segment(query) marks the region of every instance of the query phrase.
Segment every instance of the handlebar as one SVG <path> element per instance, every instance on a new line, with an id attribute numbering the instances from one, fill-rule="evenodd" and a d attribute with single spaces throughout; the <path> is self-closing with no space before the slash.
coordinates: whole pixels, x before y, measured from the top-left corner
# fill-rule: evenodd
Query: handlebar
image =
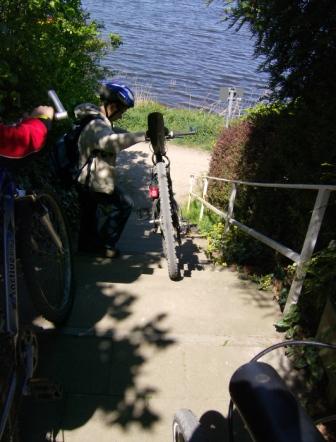
<path id="1" fill-rule="evenodd" d="M 56 112 L 54 118 L 57 120 L 66 119 L 68 116 L 68 114 L 60 100 L 55 90 L 49 90 L 48 93 L 49 98 L 51 99 L 53 103 L 56 110 Z"/>
<path id="2" fill-rule="evenodd" d="M 164 137 L 168 140 L 176 138 L 181 138 L 185 136 L 189 136 L 194 135 L 198 132 L 197 131 L 196 129 L 192 129 L 188 132 L 177 132 L 169 131 L 169 133 Z"/>
<path id="3" fill-rule="evenodd" d="M 148 129 L 146 133 L 146 140 L 150 141 L 153 148 L 154 154 L 159 158 L 166 155 L 165 144 L 165 140 L 169 140 L 175 138 L 177 138 L 189 135 L 194 135 L 197 131 L 191 128 L 189 132 L 178 132 L 168 131 L 164 125 L 164 121 L 163 114 L 159 112 L 153 112 L 148 115 Z"/>

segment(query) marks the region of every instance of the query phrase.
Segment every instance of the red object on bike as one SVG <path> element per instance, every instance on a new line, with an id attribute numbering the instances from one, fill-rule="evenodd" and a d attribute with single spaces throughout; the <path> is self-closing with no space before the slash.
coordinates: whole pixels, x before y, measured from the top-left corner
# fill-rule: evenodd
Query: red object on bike
<path id="1" fill-rule="evenodd" d="M 45 142 L 48 130 L 48 128 L 44 121 L 37 118 L 27 118 L 20 123 L 11 126 L 0 124 L 0 156 L 9 158 L 18 159 L 39 151 L 43 146 Z"/>
<path id="2" fill-rule="evenodd" d="M 159 198 L 159 190 L 158 186 L 154 185 L 150 185 L 149 188 L 149 194 L 150 198 L 155 199 Z"/>

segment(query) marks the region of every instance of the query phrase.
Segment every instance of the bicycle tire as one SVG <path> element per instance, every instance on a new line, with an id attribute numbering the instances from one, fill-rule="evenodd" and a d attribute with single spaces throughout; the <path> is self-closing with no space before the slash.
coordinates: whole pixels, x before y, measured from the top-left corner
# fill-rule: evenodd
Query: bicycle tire
<path id="1" fill-rule="evenodd" d="M 17 420 L 17 417 L 13 417 L 13 413 L 11 413 L 2 437 L 0 442 L 21 442 L 21 440 L 19 428 Z"/>
<path id="2" fill-rule="evenodd" d="M 159 154 L 164 155 L 165 153 L 165 132 L 163 115 L 158 112 L 153 112 L 148 115 L 148 132 L 151 143 L 155 154 Z"/>
<path id="3" fill-rule="evenodd" d="M 173 222 L 172 209 L 169 192 L 166 168 L 165 164 L 163 162 L 159 162 L 156 166 L 159 187 L 160 201 L 160 222 L 162 239 L 163 249 L 168 265 L 168 272 L 170 279 L 175 281 L 180 279 L 180 273 L 178 255 L 179 246 L 175 234 Z"/>
<path id="4" fill-rule="evenodd" d="M 71 311 L 74 295 L 74 283 L 72 253 L 69 233 L 66 221 L 59 204 L 54 196 L 48 193 L 42 193 L 37 195 L 37 201 L 29 212 L 29 218 L 24 227 L 20 229 L 21 239 L 20 256 L 22 263 L 22 267 L 26 283 L 33 302 L 38 312 L 48 320 L 57 325 L 64 323 Z M 47 209 L 51 222 L 62 244 L 62 250 L 57 247 L 50 233 L 41 222 L 41 216 L 36 209 L 36 204 L 40 204 Z"/>
<path id="5" fill-rule="evenodd" d="M 0 438 L 1 442 L 20 442 L 21 438 L 19 428 L 19 413 L 21 401 L 21 394 L 20 387 L 17 386 L 10 407 L 6 420 L 4 429 L 2 435 Z M 6 397 L 3 393 L 1 404 L 1 409 L 0 416 L 2 420 L 4 418 L 3 411 L 4 413 L 3 402 L 9 393 L 9 384 L 8 385 L 6 395 Z M 12 354 L 13 358 L 12 362 L 14 369 L 18 372 L 17 367 L 15 367 L 15 356 L 13 352 Z M 0 380 L 4 383 L 4 377 Z M 22 378 L 19 385 L 23 386 L 22 385 Z M 11 376 L 7 377 L 9 382 Z M 20 376 L 22 377 L 23 372 Z M 13 350 L 14 353 L 14 347 Z"/>
<path id="6" fill-rule="evenodd" d="M 199 421 L 192 411 L 188 409 L 179 409 L 175 414 L 173 420 L 173 442 L 207 442 L 207 439 Z"/>

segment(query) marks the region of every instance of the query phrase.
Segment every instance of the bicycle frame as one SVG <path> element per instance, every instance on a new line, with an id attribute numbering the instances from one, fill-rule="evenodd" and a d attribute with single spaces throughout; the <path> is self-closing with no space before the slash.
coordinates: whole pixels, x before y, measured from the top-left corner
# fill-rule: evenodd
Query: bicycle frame
<path id="1" fill-rule="evenodd" d="M 19 345 L 20 339 L 19 335 L 20 329 L 19 323 L 18 300 L 17 268 L 16 263 L 16 247 L 15 206 L 16 188 L 15 183 L 11 175 L 5 168 L 0 171 L 0 198 L 3 222 L 2 225 L 3 255 L 3 270 L 4 290 L 2 294 L 3 298 L 4 312 L 4 335 L 12 345 L 12 353 L 13 362 L 11 368 L 10 378 L 3 408 L 0 415 L 0 439 L 2 438 L 7 424 L 15 397 L 18 391 L 22 395 L 26 395 L 30 394 L 29 383 L 34 371 L 33 350 L 31 345 L 24 345 L 19 349 Z M 20 377 L 17 369 L 24 358 L 24 375 Z"/>
<path id="2" fill-rule="evenodd" d="M 16 254 L 15 227 L 14 202 L 15 188 L 15 184 L 7 170 L 0 170 L 0 186 L 1 202 L 3 214 L 3 230 L 2 234 L 3 238 L 4 279 L 5 295 L 4 301 L 5 311 L 5 332 L 10 334 L 12 336 L 16 336 L 18 332 L 17 290 Z"/>
<path id="3" fill-rule="evenodd" d="M 17 285 L 16 253 L 15 230 L 14 201 L 15 189 L 15 185 L 9 173 L 5 170 L 0 170 L 0 187 L 2 216 L 3 220 L 2 227 L 3 251 L 3 267 L 4 291 L 3 295 L 4 315 L 4 332 L 13 343 L 14 356 L 16 359 L 16 346 L 18 339 L 18 308 Z M 14 365 L 18 361 L 14 361 L 12 371 L 4 405 L 0 420 L 0 439 L 2 438 L 7 422 L 17 387 L 18 380 L 16 371 Z"/>
<path id="4" fill-rule="evenodd" d="M 31 208 L 39 214 L 41 223 L 47 231 L 60 252 L 64 253 L 62 242 L 51 222 L 48 209 L 41 204 L 35 194 L 24 196 L 18 196 L 15 182 L 9 170 L 5 167 L 0 167 L 0 215 L 2 219 L 1 227 L 3 267 L 3 291 L 0 295 L 3 308 L 4 324 L 0 334 L 4 341 L 9 343 L 10 349 L 8 371 L 5 375 L 6 380 L 4 385 L 3 406 L 0 412 L 0 441 L 6 432 L 6 427 L 10 420 L 12 410 L 17 398 L 31 394 L 38 391 L 39 383 L 35 382 L 35 387 L 31 383 L 35 369 L 34 358 L 36 354 L 36 338 L 34 333 L 29 330 L 20 331 L 18 303 L 17 261 L 16 252 L 16 231 L 15 218 L 16 200 L 26 200 L 35 207 Z M 57 111 L 54 118 L 59 119 L 67 118 L 67 114 L 55 91 L 51 90 L 47 93 L 52 100 Z M 59 389 L 55 386 L 40 379 L 44 395 L 50 384 L 54 396 L 60 393 Z M 9 431 L 13 430 L 9 424 Z"/>
<path id="5" fill-rule="evenodd" d="M 172 181 L 170 175 L 170 164 L 169 159 L 166 154 L 165 141 L 182 136 L 194 134 L 196 131 L 175 134 L 167 130 L 164 126 L 164 122 L 163 115 L 158 112 L 153 112 L 148 115 L 148 130 L 146 133 L 154 152 L 152 159 L 154 165 L 152 176 L 152 184 L 155 177 L 155 185 L 150 185 L 150 197 L 153 201 L 152 214 L 155 233 L 160 227 L 164 255 L 167 261 L 168 267 L 168 273 L 171 280 L 176 281 L 181 280 L 181 272 L 182 266 L 180 260 L 181 254 L 180 252 L 181 240 L 180 219 L 178 205 L 174 197 L 172 186 Z"/>
<path id="6" fill-rule="evenodd" d="M 154 164 L 152 173 L 151 184 L 153 181 L 157 182 L 157 171 L 156 166 L 158 162 L 165 164 L 165 167 L 168 185 L 168 189 L 172 210 L 172 215 L 173 225 L 176 230 L 177 235 L 180 242 L 180 229 L 178 213 L 178 205 L 174 197 L 172 182 L 170 174 L 169 160 L 167 156 L 164 157 L 168 159 L 168 164 L 165 163 L 162 155 L 157 155 L 153 154 L 153 164 Z M 159 193 L 159 190 L 154 189 L 154 191 L 150 189 L 150 193 L 149 195 L 152 200 L 152 223 L 157 230 L 160 216 Z M 161 158 L 157 162 L 154 157 Z M 154 187 L 158 189 L 158 185 Z"/>

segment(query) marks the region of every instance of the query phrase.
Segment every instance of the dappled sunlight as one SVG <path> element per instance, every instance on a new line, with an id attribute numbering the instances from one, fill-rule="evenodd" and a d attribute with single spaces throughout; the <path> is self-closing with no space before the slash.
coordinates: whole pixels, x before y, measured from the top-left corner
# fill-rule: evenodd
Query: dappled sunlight
<path id="1" fill-rule="evenodd" d="M 106 315 L 120 323 L 132 315 L 131 308 L 137 297 L 125 291 L 118 291 L 113 284 L 97 283 L 95 287 L 94 302 L 87 305 L 88 298 L 84 296 L 87 309 L 84 316 L 76 320 L 79 311 L 75 305 L 73 316 L 63 330 L 39 335 L 40 353 L 39 376 L 55 379 L 62 384 L 64 391 L 63 399 L 57 403 L 41 404 L 32 400 L 26 402 L 24 413 L 24 433 L 32 436 L 25 441 L 45 441 L 47 435 L 53 434 L 55 439 L 47 439 L 58 441 L 57 435 L 64 431 L 71 431 L 84 425 L 91 419 L 100 419 L 106 426 L 117 425 L 124 429 L 135 423 L 149 430 L 160 418 L 159 413 L 151 408 L 149 399 L 157 394 L 156 386 L 138 383 L 138 377 L 142 375 L 147 361 L 146 350 L 149 346 L 162 351 L 174 344 L 175 340 L 169 336 L 170 330 L 163 325 L 168 315 L 163 312 L 156 315 L 139 324 L 135 324 L 127 329 L 120 329 L 112 326 L 94 327 L 99 318 Z M 83 293 L 79 292 L 77 298 L 83 297 Z"/>
<path id="2" fill-rule="evenodd" d="M 136 145 L 128 149 L 121 152 L 118 156 L 117 162 L 118 172 L 118 183 L 128 194 L 132 195 L 136 209 L 151 206 L 151 201 L 148 196 L 148 186 L 150 181 L 152 170 L 151 152 L 150 152 L 148 144 L 146 144 L 143 151 Z"/>

